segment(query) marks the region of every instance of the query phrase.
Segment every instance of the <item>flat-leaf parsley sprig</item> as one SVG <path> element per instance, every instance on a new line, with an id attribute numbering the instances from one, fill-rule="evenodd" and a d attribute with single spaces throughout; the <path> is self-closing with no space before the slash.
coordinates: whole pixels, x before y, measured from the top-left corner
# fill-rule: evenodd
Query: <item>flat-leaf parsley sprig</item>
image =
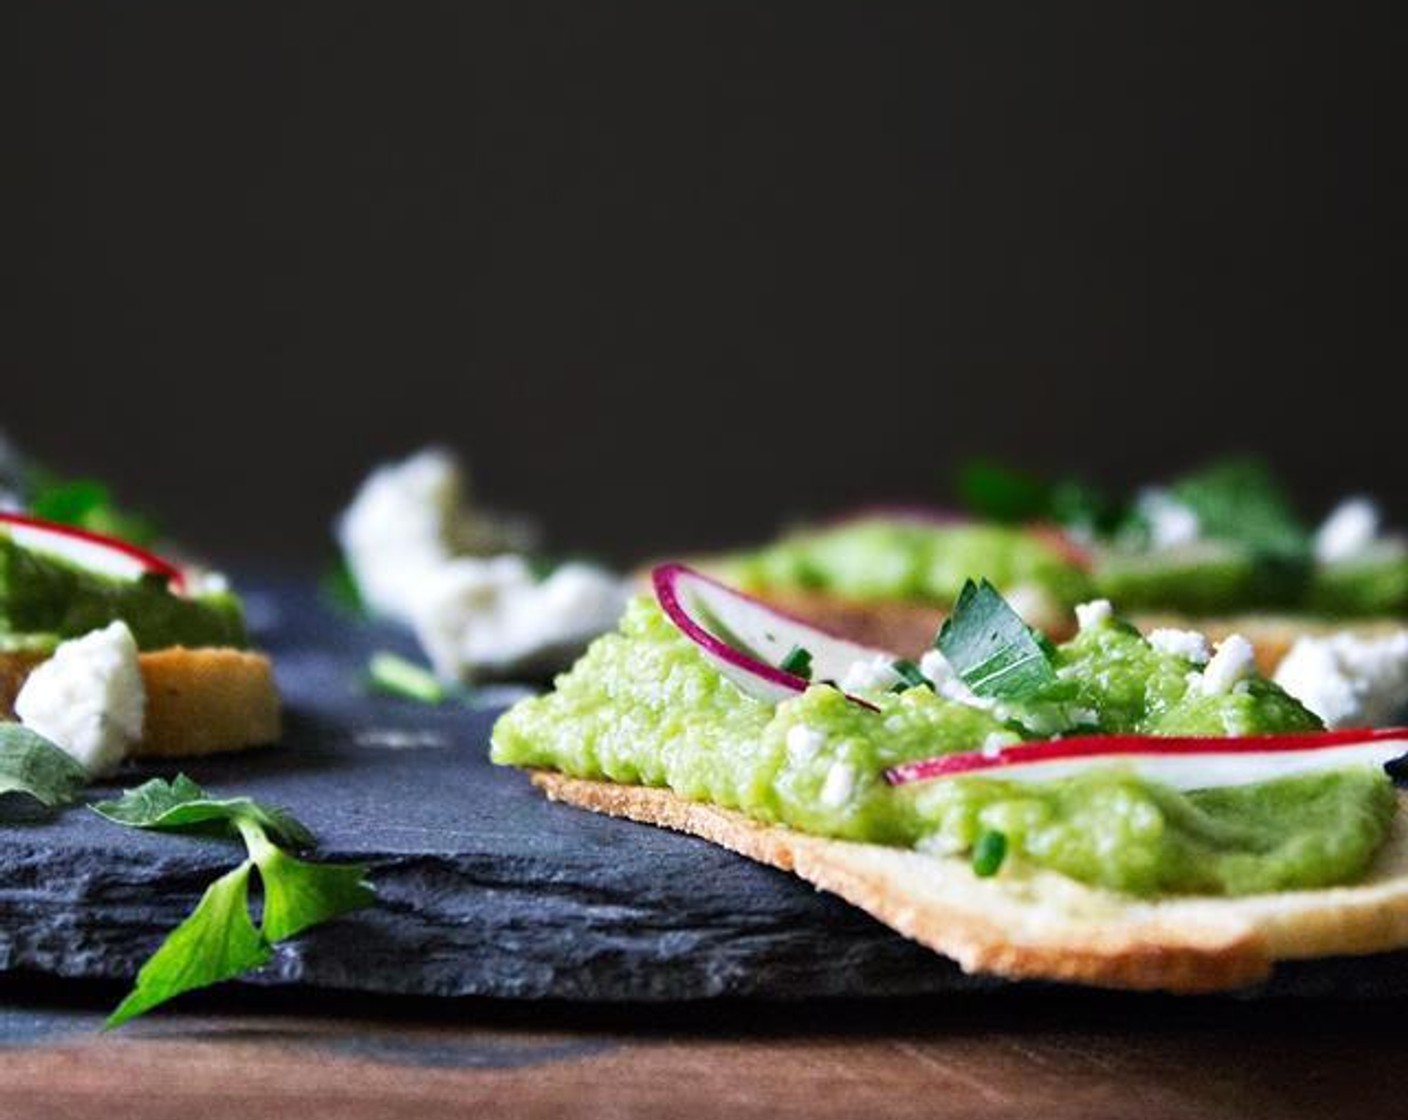
<path id="1" fill-rule="evenodd" d="M 182 993 L 237 977 L 270 961 L 274 945 L 320 923 L 371 904 L 375 898 L 363 865 L 310 863 L 296 858 L 283 849 L 303 850 L 314 844 L 310 831 L 284 810 L 268 807 L 246 797 L 215 799 L 182 773 L 170 782 L 157 778 L 91 808 L 111 822 L 135 828 L 239 837 L 245 845 L 246 859 L 209 886 L 197 906 L 142 966 L 133 989 L 107 1020 L 108 1027 L 116 1027 Z M 262 911 L 257 925 L 249 905 L 250 883 L 256 874 L 262 889 Z"/>

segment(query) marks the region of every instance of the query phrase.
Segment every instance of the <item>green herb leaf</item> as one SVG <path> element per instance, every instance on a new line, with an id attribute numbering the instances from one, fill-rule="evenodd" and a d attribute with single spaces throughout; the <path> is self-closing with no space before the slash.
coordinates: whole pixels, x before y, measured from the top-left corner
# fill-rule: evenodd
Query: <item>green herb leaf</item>
<path id="1" fill-rule="evenodd" d="M 1249 458 L 1234 458 L 1221 461 L 1175 482 L 1170 488 L 1173 495 L 1197 515 L 1201 532 L 1209 538 L 1240 544 L 1271 556 L 1291 559 L 1310 556 L 1311 535 L 1299 518 L 1288 496 L 1279 486 L 1264 463 Z"/>
<path id="2" fill-rule="evenodd" d="M 193 913 L 168 938 L 140 970 L 135 987 L 110 1018 L 108 1026 L 116 1026 L 186 991 L 233 978 L 270 960 L 272 945 L 325 921 L 372 904 L 375 896 L 363 865 L 319 864 L 296 859 L 277 846 L 274 838 L 303 846 L 312 845 L 312 834 L 287 812 L 265 806 L 249 798 L 212 799 L 184 774 L 170 782 L 157 778 L 93 809 L 114 823 L 149 829 L 236 834 L 245 841 L 247 860 L 212 884 Z M 262 925 L 256 927 L 249 911 L 248 886 L 251 871 L 257 868 L 263 891 Z"/>
<path id="3" fill-rule="evenodd" d="M 51 809 L 74 801 L 88 781 L 87 771 L 67 753 L 34 731 L 18 723 L 0 721 L 0 794 L 17 793 L 28 795 Z"/>
<path id="4" fill-rule="evenodd" d="M 276 838 L 295 848 L 310 848 L 315 842 L 310 831 L 283 809 L 267 806 L 246 797 L 214 800 L 196 783 L 182 773 L 170 782 L 157 777 L 113 800 L 93 804 L 89 808 L 112 822 L 136 828 L 172 831 L 211 831 L 232 836 L 239 834 L 238 823 L 243 820 L 254 821 Z"/>
<path id="5" fill-rule="evenodd" d="M 1127 514 L 1098 489 L 1074 477 L 1050 482 L 989 460 L 979 460 L 968 464 L 960 472 L 958 489 L 961 501 L 970 512 L 993 521 L 1012 523 L 1048 520 L 1067 527 L 1084 529 L 1098 536 L 1113 532 Z"/>
<path id="6" fill-rule="evenodd" d="M 952 612 L 941 629 L 935 643 L 963 682 L 978 696 L 1008 700 L 1029 700 L 1045 691 L 1057 682 L 1048 645 L 1028 626 L 988 581 L 966 581 Z"/>
<path id="7" fill-rule="evenodd" d="M 903 691 L 909 688 L 918 687 L 926 687 L 934 691 L 934 683 L 927 678 L 917 664 L 907 659 L 898 659 L 892 662 L 893 671 L 900 677 L 900 683 L 894 686 L 893 691 Z"/>
<path id="8" fill-rule="evenodd" d="M 264 891 L 262 932 L 271 943 L 287 939 L 313 926 L 372 904 L 376 896 L 366 878 L 367 868 L 361 865 L 318 864 L 295 859 L 259 836 L 245 834 L 252 858 L 259 868 Z"/>
<path id="9" fill-rule="evenodd" d="M 972 867 L 975 874 L 980 877 L 990 877 L 996 874 L 1004 862 L 1008 851 L 1008 841 L 1004 833 L 994 830 L 987 830 L 980 835 L 974 846 L 972 856 Z"/>
<path id="10" fill-rule="evenodd" d="M 146 518 L 121 509 L 114 503 L 106 485 L 94 479 L 61 480 L 48 475 L 40 475 L 26 503 L 29 512 L 35 517 L 92 531 L 140 545 L 151 544 L 158 535 L 154 525 Z"/>
<path id="11" fill-rule="evenodd" d="M 986 459 L 972 461 L 961 468 L 958 481 L 959 496 L 966 508 L 974 514 L 1000 522 L 1020 522 L 1046 516 L 1050 508 L 1051 488 L 1039 478 Z"/>
<path id="12" fill-rule="evenodd" d="M 251 921 L 248 905 L 248 880 L 255 863 L 247 860 L 212 883 L 191 915 L 176 928 L 140 969 L 134 988 L 111 1015 L 105 1024 L 112 1029 L 182 993 L 233 978 L 269 962 L 273 950 Z"/>
<path id="13" fill-rule="evenodd" d="M 388 694 L 428 704 L 439 704 L 444 702 L 449 694 L 448 689 L 431 671 L 391 652 L 381 651 L 373 654 L 368 666 L 369 681 L 375 689 Z"/>
<path id="14" fill-rule="evenodd" d="M 793 674 L 806 680 L 810 680 L 812 675 L 812 653 L 800 645 L 794 645 L 778 665 L 782 671 Z"/>

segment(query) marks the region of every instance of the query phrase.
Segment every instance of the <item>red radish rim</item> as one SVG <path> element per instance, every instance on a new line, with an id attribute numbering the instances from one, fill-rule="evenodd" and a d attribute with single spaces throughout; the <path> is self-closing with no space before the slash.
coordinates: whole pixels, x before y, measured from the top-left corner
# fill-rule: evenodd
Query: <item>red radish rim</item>
<path id="1" fill-rule="evenodd" d="M 149 572 L 161 575 L 176 589 L 184 588 L 184 576 L 179 567 L 159 556 L 128 542 L 76 527 L 19 514 L 0 513 L 0 525 L 10 524 L 68 537 L 118 552 L 135 561 Z"/>
<path id="2" fill-rule="evenodd" d="M 681 578 L 697 580 L 738 599 L 746 601 L 804 630 L 841 641 L 848 640 L 761 601 L 682 563 L 672 562 L 656 566 L 651 573 L 652 583 L 658 602 L 672 623 L 709 654 L 740 671 L 760 678 L 775 686 L 797 694 L 804 692 L 813 682 L 748 655 L 735 648 L 699 624 L 680 600 L 676 585 Z M 846 693 L 847 699 L 871 710 L 878 711 L 874 704 Z"/>
<path id="3" fill-rule="evenodd" d="M 1032 763 L 1119 756 L 1179 756 L 1293 753 L 1394 740 L 1408 741 L 1408 728 L 1343 730 L 1222 737 L 1112 735 L 1076 737 L 1014 744 L 987 755 L 981 751 L 966 751 L 902 764 L 885 771 L 885 780 L 892 785 L 902 785 L 924 780 L 999 771 Z"/>

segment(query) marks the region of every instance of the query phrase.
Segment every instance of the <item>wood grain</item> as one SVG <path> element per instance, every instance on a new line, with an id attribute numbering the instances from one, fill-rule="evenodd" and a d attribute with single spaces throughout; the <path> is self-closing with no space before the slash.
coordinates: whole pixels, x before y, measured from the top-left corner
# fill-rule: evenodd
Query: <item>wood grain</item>
<path id="1" fill-rule="evenodd" d="M 209 1119 L 223 1116 L 374 1117 L 508 1116 L 806 1118 L 895 1117 L 1012 1117 L 1072 1120 L 1139 1115 L 1142 1120 L 1206 1120 L 1249 1116 L 1406 1115 L 1408 1107 L 1393 1076 L 1403 1005 L 1289 1004 L 1276 1008 L 1215 1001 L 1064 998 L 706 1006 L 585 1013 L 565 1006 L 417 1005 L 414 1015 L 356 1014 L 352 1003 L 321 1016 L 284 1009 L 165 1014 L 110 1035 L 97 1032 L 97 1013 L 11 1006 L 0 1011 L 0 1117 Z"/>

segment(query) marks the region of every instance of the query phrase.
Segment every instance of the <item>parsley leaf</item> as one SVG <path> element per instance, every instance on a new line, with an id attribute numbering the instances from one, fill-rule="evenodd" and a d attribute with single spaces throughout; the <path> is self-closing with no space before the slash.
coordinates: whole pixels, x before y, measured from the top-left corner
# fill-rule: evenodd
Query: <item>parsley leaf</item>
<path id="1" fill-rule="evenodd" d="M 143 829 L 182 831 L 212 831 L 233 837 L 239 835 L 239 821 L 252 821 L 286 844 L 301 849 L 313 846 L 314 839 L 311 833 L 285 810 L 264 805 L 246 797 L 213 800 L 197 783 L 180 773 L 172 782 L 157 777 L 134 789 L 126 791 L 117 799 L 89 806 L 98 814 L 115 823 Z M 204 824 L 215 824 L 215 829 L 199 829 Z"/>
<path id="2" fill-rule="evenodd" d="M 29 728 L 14 722 L 0 722 L 0 794 L 15 792 L 30 796 L 50 809 L 74 801 L 89 780 L 84 767 L 55 745 Z"/>
<path id="3" fill-rule="evenodd" d="M 106 485 L 96 480 L 86 478 L 62 480 L 42 471 L 32 472 L 30 495 L 26 503 L 29 513 L 38 518 L 114 537 L 139 545 L 150 545 L 159 535 L 153 523 L 142 516 L 120 508 L 115 504 Z"/>
<path id="4" fill-rule="evenodd" d="M 1049 481 L 987 459 L 968 462 L 960 470 L 956 486 L 961 502 L 970 513 L 997 522 L 1011 524 L 1036 521 L 1051 521 L 1071 529 L 1081 529 L 1098 536 L 1113 532 L 1128 514 L 1098 489 L 1077 478 L 1067 478 Z"/>
<path id="5" fill-rule="evenodd" d="M 246 836 L 251 857 L 258 866 L 264 891 L 262 933 L 271 942 L 282 941 L 333 917 L 370 905 L 373 900 L 372 892 L 365 879 L 366 869 L 359 865 L 317 864 L 293 858 L 260 836 Z"/>
<path id="6" fill-rule="evenodd" d="M 1260 553 L 1288 559 L 1308 557 L 1311 549 L 1311 535 L 1299 518 L 1289 498 L 1277 483 L 1264 463 L 1249 458 L 1234 458 L 1218 462 L 1176 481 L 1170 488 L 1173 495 L 1197 515 L 1201 532 L 1207 537 L 1244 545 Z"/>
<path id="7" fill-rule="evenodd" d="M 948 619 L 944 622 L 935 643 L 963 682 L 978 696 L 1012 701 L 1032 699 L 1058 682 L 1051 660 L 1051 644 L 1036 633 L 1019 617 L 987 579 L 977 583 L 967 580 Z"/>
<path id="8" fill-rule="evenodd" d="M 273 951 L 268 939 L 253 925 L 248 908 L 248 885 L 254 862 L 248 859 L 210 885 L 192 914 L 176 928 L 141 968 L 132 991 L 111 1014 L 105 1025 L 112 1029 L 182 993 L 236 977 L 270 961 Z"/>
<path id="9" fill-rule="evenodd" d="M 1052 488 L 1041 479 L 991 460 L 979 459 L 966 464 L 960 469 L 957 486 L 961 501 L 970 512 L 999 522 L 1010 523 L 1036 519 L 1046 515 L 1051 504 Z"/>
<path id="10" fill-rule="evenodd" d="M 273 945 L 325 921 L 371 904 L 375 899 L 363 865 L 311 863 L 288 855 L 279 844 L 302 848 L 312 846 L 313 835 L 285 810 L 266 806 L 246 797 L 215 799 L 183 774 L 170 782 L 156 778 L 114 800 L 90 806 L 113 823 L 147 829 L 208 833 L 242 838 L 248 855 L 244 862 L 211 885 L 194 912 L 166 940 L 140 971 L 134 989 L 108 1020 L 114 1027 L 184 992 L 235 977 L 270 960 Z M 248 888 L 250 874 L 257 871 L 264 899 L 258 927 L 249 911 Z"/>

